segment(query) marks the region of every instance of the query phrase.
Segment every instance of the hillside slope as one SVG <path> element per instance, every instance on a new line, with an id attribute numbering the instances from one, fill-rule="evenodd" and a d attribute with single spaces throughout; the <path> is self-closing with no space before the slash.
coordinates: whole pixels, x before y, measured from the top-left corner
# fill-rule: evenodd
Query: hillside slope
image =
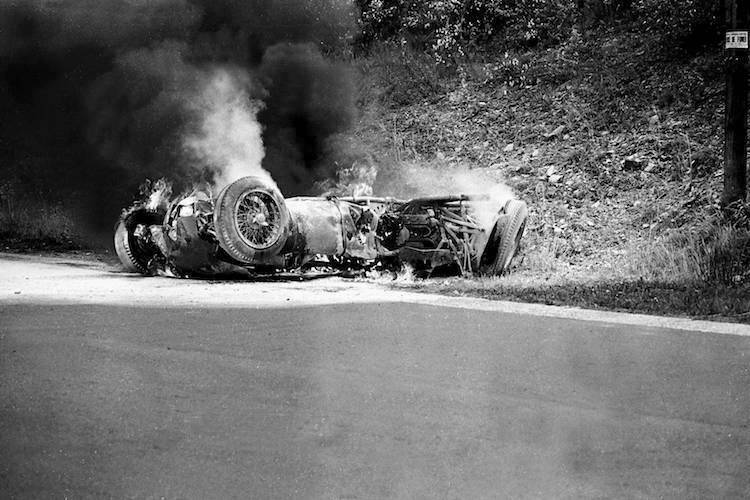
<path id="1" fill-rule="evenodd" d="M 722 179 L 723 117 L 723 79 L 721 53 L 666 54 L 655 39 L 620 28 L 584 37 L 576 35 L 556 49 L 486 55 L 483 63 L 466 64 L 455 74 L 440 74 L 424 57 L 388 48 L 363 62 L 365 111 L 353 138 L 370 151 L 382 177 L 415 164 L 428 165 L 436 175 L 459 168 L 488 172 L 507 183 L 531 207 L 525 246 L 515 273 L 500 280 L 452 280 L 419 286 L 440 291 L 444 288 L 487 296 L 695 315 L 732 314 L 740 317 L 750 309 L 748 281 L 747 223 L 742 227 L 742 213 L 729 217 L 719 208 Z M 687 301 L 684 296 L 702 295 L 710 289 L 713 297 Z"/>

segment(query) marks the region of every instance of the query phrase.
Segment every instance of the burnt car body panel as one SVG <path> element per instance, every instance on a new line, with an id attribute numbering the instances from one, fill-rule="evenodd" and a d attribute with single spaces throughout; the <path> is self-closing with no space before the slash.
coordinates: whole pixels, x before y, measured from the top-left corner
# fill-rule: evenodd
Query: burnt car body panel
<path id="1" fill-rule="evenodd" d="M 499 208 L 490 223 L 480 223 L 475 212 L 475 204 L 488 201 L 483 197 L 460 195 L 422 197 L 409 200 L 372 197 L 298 197 L 283 199 L 275 187 L 262 179 L 243 178 L 227 186 L 215 200 L 205 192 L 195 192 L 169 205 L 160 224 L 155 224 L 153 214 L 143 218 L 144 224 L 133 224 L 132 220 L 147 209 L 139 205 L 125 213 L 116 229 L 115 246 L 126 269 L 152 274 L 164 270 L 180 276 L 211 276 L 237 273 L 256 274 L 326 268 L 332 271 L 365 271 L 379 266 L 393 268 L 409 263 L 418 273 L 429 276 L 439 269 L 458 274 L 469 275 L 481 272 L 488 245 L 499 245 L 498 237 L 489 237 L 506 230 L 501 225 L 508 217 L 504 206 Z M 514 256 L 520 234 L 513 234 L 517 244 L 511 248 Z M 504 264 L 499 272 L 495 268 L 493 275 L 505 272 L 508 266 Z"/>

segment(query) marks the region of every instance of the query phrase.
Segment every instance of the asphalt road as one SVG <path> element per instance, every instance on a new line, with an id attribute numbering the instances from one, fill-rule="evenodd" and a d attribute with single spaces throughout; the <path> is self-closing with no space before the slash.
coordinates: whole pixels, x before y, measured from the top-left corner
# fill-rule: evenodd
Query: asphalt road
<path id="1" fill-rule="evenodd" d="M 750 338 L 747 330 L 726 328 L 731 334 L 660 327 L 618 316 L 610 321 L 556 317 L 555 309 L 543 314 L 469 306 L 464 301 L 413 299 L 373 284 L 328 280 L 303 283 L 193 282 L 165 278 L 147 279 L 113 273 L 104 265 L 0 257 L 4 280 L 0 285 L 0 497 L 39 498 L 645 498 L 741 498 L 750 496 Z"/>

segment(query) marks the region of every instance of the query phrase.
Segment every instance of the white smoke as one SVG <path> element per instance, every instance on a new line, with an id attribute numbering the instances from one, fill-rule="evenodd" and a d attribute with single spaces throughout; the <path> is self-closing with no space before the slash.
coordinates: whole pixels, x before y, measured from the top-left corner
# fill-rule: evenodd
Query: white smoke
<path id="1" fill-rule="evenodd" d="M 252 81 L 246 72 L 229 68 L 215 68 L 206 74 L 205 81 L 195 97 L 188 104 L 196 114 L 200 122 L 199 127 L 184 137 L 183 143 L 190 155 L 214 172 L 214 183 L 217 190 L 242 177 L 250 175 L 259 176 L 272 183 L 271 175 L 261 165 L 265 152 L 262 140 L 262 128 L 256 117 L 263 106 L 262 101 L 251 99 L 248 91 L 251 87 Z"/>
<path id="2" fill-rule="evenodd" d="M 491 227 L 499 210 L 510 200 L 517 197 L 509 186 L 504 183 L 500 173 L 496 169 L 484 168 L 469 168 L 464 166 L 418 163 L 400 162 L 396 164 L 379 169 L 373 191 L 377 194 L 406 199 L 425 196 L 453 195 L 462 194 L 476 196 L 480 199 L 472 203 L 474 216 L 483 227 Z"/>
<path id="3" fill-rule="evenodd" d="M 450 180 L 450 186 L 454 186 L 457 191 L 462 194 L 474 195 L 483 198 L 472 203 L 473 214 L 482 227 L 491 227 L 495 220 L 498 212 L 510 199 L 517 198 L 511 188 L 493 177 L 490 172 L 477 169 L 472 170 L 466 169 L 459 169 L 443 177 Z"/>

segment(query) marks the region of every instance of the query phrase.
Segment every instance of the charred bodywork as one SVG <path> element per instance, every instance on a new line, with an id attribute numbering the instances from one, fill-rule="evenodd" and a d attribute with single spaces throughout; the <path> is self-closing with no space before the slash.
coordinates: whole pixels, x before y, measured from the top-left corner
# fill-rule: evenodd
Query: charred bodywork
<path id="1" fill-rule="evenodd" d="M 197 191 L 170 204 L 166 210 L 154 210 L 139 204 L 124 212 L 115 229 L 115 249 L 126 270 L 149 275 L 164 271 L 180 276 L 209 276 L 238 273 L 265 274 L 288 271 L 325 270 L 329 272 L 356 272 L 376 268 L 396 269 L 407 263 L 425 277 L 438 272 L 464 274 L 503 274 L 518 250 L 527 215 L 525 202 L 510 199 L 488 217 L 478 217 L 477 207 L 488 201 L 480 197 L 457 195 L 415 198 L 410 200 L 370 197 L 298 197 L 285 199 L 271 183 L 256 177 L 244 177 L 225 187 L 215 199 L 205 192 Z"/>

